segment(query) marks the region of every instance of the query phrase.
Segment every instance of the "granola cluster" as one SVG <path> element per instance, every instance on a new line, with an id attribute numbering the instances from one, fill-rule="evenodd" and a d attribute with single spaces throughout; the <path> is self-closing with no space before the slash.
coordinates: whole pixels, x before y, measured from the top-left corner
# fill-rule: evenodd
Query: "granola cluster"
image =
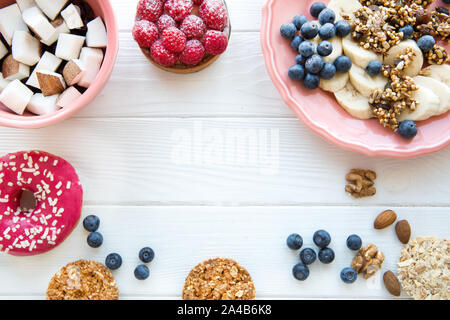
<path id="1" fill-rule="evenodd" d="M 436 7 L 431 13 L 427 13 L 422 16 L 420 20 L 417 24 L 416 30 L 414 36 L 417 40 L 420 36 L 428 34 L 442 39 L 442 40 L 450 40 L 450 21 L 449 10 L 444 7 Z"/>

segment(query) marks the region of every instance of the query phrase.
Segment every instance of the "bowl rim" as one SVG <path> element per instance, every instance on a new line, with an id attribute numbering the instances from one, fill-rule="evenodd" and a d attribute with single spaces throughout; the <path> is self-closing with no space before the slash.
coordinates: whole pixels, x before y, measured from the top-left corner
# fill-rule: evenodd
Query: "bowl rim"
<path id="1" fill-rule="evenodd" d="M 12 113 L 5 116 L 0 114 L 0 126 L 27 129 L 36 129 L 52 125 L 65 120 L 86 107 L 97 97 L 106 85 L 113 71 L 119 48 L 119 38 L 117 22 L 111 2 L 108 0 L 99 1 L 99 5 L 103 14 L 102 18 L 105 24 L 107 31 L 108 44 L 105 51 L 105 55 L 99 72 L 95 80 L 91 85 L 73 104 L 70 108 L 64 108 L 52 114 L 41 116 L 27 116 L 17 115 Z"/>
<path id="2" fill-rule="evenodd" d="M 307 127 L 324 139 L 344 149 L 364 154 L 368 156 L 375 157 L 411 158 L 440 151 L 450 145 L 450 136 L 432 145 L 423 146 L 419 146 L 412 149 L 401 150 L 387 147 L 374 147 L 353 141 L 350 141 L 334 133 L 327 131 L 326 128 L 311 119 L 303 109 L 301 104 L 296 101 L 290 94 L 288 88 L 281 78 L 279 73 L 274 67 L 274 50 L 271 44 L 269 35 L 270 23 L 273 18 L 273 12 L 272 7 L 276 0 L 265 0 L 262 9 L 262 16 L 260 38 L 266 68 L 273 83 L 279 92 L 283 100 L 294 112 Z"/>

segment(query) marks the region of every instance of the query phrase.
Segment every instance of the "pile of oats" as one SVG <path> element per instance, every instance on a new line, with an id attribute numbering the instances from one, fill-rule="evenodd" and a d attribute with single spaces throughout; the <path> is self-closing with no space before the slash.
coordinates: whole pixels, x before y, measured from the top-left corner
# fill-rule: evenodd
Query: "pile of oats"
<path id="1" fill-rule="evenodd" d="M 401 284 L 406 293 L 417 300 L 450 300 L 450 273 L 449 269 L 450 261 L 450 239 L 439 239 L 435 237 L 420 237 L 410 241 L 402 250 L 400 259 L 398 265 L 398 277 Z"/>

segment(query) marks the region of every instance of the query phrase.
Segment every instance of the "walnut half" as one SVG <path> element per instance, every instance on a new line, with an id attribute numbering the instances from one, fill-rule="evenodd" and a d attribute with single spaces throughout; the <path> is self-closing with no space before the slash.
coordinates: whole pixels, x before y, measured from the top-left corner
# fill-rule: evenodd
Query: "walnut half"
<path id="1" fill-rule="evenodd" d="M 358 274 L 363 273 L 365 279 L 368 279 L 381 269 L 383 263 L 385 258 L 383 253 L 373 244 L 370 244 L 365 247 L 359 250 L 358 254 L 354 258 L 352 262 L 352 267 Z"/>
<path id="2" fill-rule="evenodd" d="M 345 190 L 354 197 L 358 198 L 376 195 L 376 190 L 373 186 L 376 178 L 376 173 L 370 170 L 356 169 L 352 169 L 346 176 L 346 180 L 350 183 L 346 185 Z"/>

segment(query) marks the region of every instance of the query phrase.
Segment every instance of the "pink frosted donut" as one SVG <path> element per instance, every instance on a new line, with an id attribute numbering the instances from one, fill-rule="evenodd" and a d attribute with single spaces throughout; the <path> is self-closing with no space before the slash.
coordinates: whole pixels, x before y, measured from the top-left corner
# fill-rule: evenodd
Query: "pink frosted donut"
<path id="1" fill-rule="evenodd" d="M 48 251 L 60 244 L 72 231 L 80 218 L 83 199 L 83 193 L 79 178 L 74 168 L 64 159 L 42 151 L 12 153 L 0 158 L 0 250 L 16 256 L 24 256 L 40 254 Z M 36 200 L 36 205 L 35 209 L 23 210 L 20 205 L 23 190 L 32 192 Z"/>

